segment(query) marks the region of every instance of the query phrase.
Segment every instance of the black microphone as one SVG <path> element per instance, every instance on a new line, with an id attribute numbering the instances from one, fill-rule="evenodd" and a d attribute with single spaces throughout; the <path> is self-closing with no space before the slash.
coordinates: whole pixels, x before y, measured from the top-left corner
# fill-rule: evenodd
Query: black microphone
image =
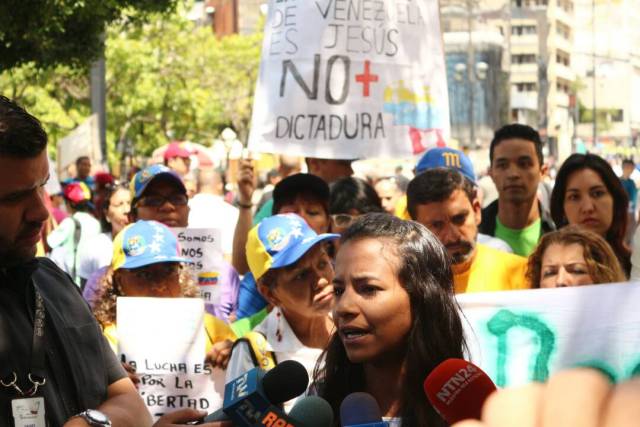
<path id="1" fill-rule="evenodd" d="M 239 427 L 258 426 L 269 412 L 280 412 L 276 406 L 300 395 L 306 391 L 309 379 L 306 369 L 299 362 L 288 360 L 278 364 L 272 369 L 266 372 L 259 368 L 254 368 L 230 382 L 226 384 L 223 407 L 205 417 L 204 422 L 226 421 L 230 420 Z"/>
<path id="2" fill-rule="evenodd" d="M 334 415 L 330 404 L 322 398 L 315 396 L 307 396 L 297 401 L 289 413 L 289 417 L 298 422 L 305 427 L 332 427 Z"/>
<path id="3" fill-rule="evenodd" d="M 361 392 L 355 392 L 348 395 L 341 404 L 340 409 L 340 419 L 342 427 L 388 427 L 388 423 L 383 421 L 378 404 L 374 397 L 367 393 Z"/>

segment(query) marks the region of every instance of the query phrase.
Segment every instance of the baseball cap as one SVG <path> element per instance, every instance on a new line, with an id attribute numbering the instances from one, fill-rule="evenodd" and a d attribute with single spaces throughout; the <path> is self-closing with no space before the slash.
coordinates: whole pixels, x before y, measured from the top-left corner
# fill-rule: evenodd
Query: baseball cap
<path id="1" fill-rule="evenodd" d="M 299 194 L 310 194 L 322 201 L 326 201 L 327 205 L 330 198 L 330 190 L 328 184 L 318 176 L 306 173 L 298 173 L 287 177 L 282 180 L 274 187 L 273 194 L 273 206 L 272 213 L 276 214 L 288 198 L 297 196 Z"/>
<path id="2" fill-rule="evenodd" d="M 83 182 L 74 182 L 67 184 L 64 188 L 63 193 L 64 197 L 72 203 L 75 204 L 91 200 L 91 191 L 87 185 Z"/>
<path id="3" fill-rule="evenodd" d="M 250 230 L 246 246 L 247 259 L 251 272 L 256 280 L 263 276 L 270 269 L 285 267 L 293 264 L 301 258 L 317 243 L 338 238 L 338 234 L 323 233 L 318 236 L 301 217 L 295 214 L 282 214 L 265 218 Z"/>
<path id="4" fill-rule="evenodd" d="M 189 158 L 192 153 L 179 142 L 175 141 L 170 143 L 164 153 L 164 159 L 166 160 L 178 157 L 183 158 Z"/>
<path id="5" fill-rule="evenodd" d="M 95 183 L 98 185 L 104 185 L 102 186 L 111 185 L 115 183 L 115 181 L 114 176 L 107 172 L 97 172 L 94 176 Z"/>
<path id="6" fill-rule="evenodd" d="M 164 176 L 174 181 L 184 193 L 186 193 L 186 189 L 182 180 L 176 172 L 166 166 L 158 164 L 151 165 L 135 174 L 130 184 L 130 190 L 134 199 L 140 198 L 149 184 L 156 178 L 160 176 Z"/>
<path id="7" fill-rule="evenodd" d="M 125 227 L 116 237 L 113 243 L 114 247 L 112 265 L 113 271 L 123 268 L 132 269 L 158 263 L 173 262 L 192 262 L 188 259 L 180 256 L 180 250 L 177 239 L 171 230 L 157 221 L 147 221 L 141 220 Z"/>
<path id="8" fill-rule="evenodd" d="M 476 185 L 476 178 L 471 160 L 461 151 L 447 147 L 436 147 L 427 151 L 418 162 L 415 169 L 416 174 L 419 174 L 427 170 L 441 167 L 457 169 L 461 174 L 471 181 L 472 184 Z"/>

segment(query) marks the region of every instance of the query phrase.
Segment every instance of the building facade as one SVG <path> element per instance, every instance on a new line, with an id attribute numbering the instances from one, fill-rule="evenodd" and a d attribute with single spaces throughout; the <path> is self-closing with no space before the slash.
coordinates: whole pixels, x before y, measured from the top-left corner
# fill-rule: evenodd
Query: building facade
<path id="1" fill-rule="evenodd" d="M 515 122 L 527 124 L 539 130 L 551 142 L 548 146 L 550 154 L 558 154 L 566 144 L 570 147 L 574 128 L 573 101 L 572 92 L 575 81 L 575 73 L 572 69 L 574 32 L 573 25 L 573 4 L 571 0 L 442 0 L 441 16 L 444 31 L 467 31 L 500 34 L 505 51 L 502 61 L 502 67 L 508 74 L 509 93 L 506 101 L 508 113 L 502 123 Z"/>
<path id="2" fill-rule="evenodd" d="M 614 151 L 614 147 L 627 146 L 637 146 L 640 128 L 640 54 L 637 47 L 640 42 L 640 15 L 638 11 L 639 4 L 637 0 L 613 0 L 609 1 L 596 0 L 592 2 L 576 4 L 575 23 L 576 28 L 575 47 L 576 55 L 575 66 L 578 77 L 578 101 L 575 114 L 579 119 L 576 136 L 586 144 L 587 148 L 594 149 L 596 145 L 604 145 L 607 151 Z M 596 112 L 594 126 L 594 108 Z"/>

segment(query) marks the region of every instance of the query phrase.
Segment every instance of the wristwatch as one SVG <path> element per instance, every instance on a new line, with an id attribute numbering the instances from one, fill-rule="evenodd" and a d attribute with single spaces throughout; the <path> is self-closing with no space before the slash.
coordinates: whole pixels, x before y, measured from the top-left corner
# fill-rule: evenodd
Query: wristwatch
<path id="1" fill-rule="evenodd" d="M 84 419 L 90 426 L 95 427 L 111 427 L 112 424 L 107 415 L 97 410 L 89 409 L 76 415 L 76 417 L 80 417 Z"/>

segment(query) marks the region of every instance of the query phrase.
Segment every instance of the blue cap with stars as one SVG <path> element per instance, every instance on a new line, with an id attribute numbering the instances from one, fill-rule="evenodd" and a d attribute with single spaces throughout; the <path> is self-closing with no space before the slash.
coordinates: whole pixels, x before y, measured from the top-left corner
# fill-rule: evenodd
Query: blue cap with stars
<path id="1" fill-rule="evenodd" d="M 339 238 L 338 234 L 325 233 L 318 235 L 309 226 L 302 217 L 295 214 L 281 214 L 265 218 L 249 232 L 246 247 L 247 260 L 252 274 L 256 280 L 263 276 L 270 269 L 285 267 L 293 264 L 305 255 L 312 247 L 321 242 Z"/>
<path id="2" fill-rule="evenodd" d="M 113 244 L 114 249 L 112 263 L 112 267 L 114 271 L 121 268 L 134 269 L 157 263 L 174 262 L 192 262 L 188 259 L 180 256 L 180 248 L 176 237 L 172 231 L 164 225 L 156 221 L 148 221 L 140 220 L 124 228 L 115 238 Z"/>

